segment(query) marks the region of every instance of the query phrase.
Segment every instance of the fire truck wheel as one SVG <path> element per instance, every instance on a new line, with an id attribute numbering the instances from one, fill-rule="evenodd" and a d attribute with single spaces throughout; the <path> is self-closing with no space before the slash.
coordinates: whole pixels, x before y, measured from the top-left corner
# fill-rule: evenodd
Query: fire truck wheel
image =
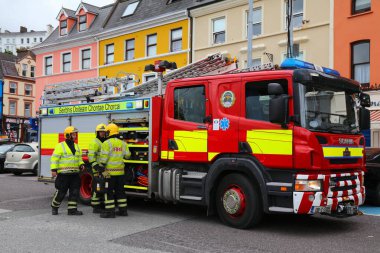
<path id="1" fill-rule="evenodd" d="M 81 202 L 86 205 L 90 205 L 91 201 L 92 187 L 92 180 L 93 178 L 91 168 L 85 167 L 87 168 L 80 173 L 81 184 L 79 196 Z"/>
<path id="2" fill-rule="evenodd" d="M 248 178 L 240 174 L 229 174 L 223 178 L 217 188 L 216 208 L 221 221 L 232 227 L 243 229 L 256 225 L 261 221 L 263 215 L 261 199 L 260 200 L 259 191 L 252 184 Z"/>

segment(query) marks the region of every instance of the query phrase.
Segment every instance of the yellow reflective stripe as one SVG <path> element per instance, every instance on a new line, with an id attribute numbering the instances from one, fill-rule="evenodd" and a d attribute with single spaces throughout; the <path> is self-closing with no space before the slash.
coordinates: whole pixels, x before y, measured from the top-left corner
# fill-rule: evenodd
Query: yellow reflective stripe
<path id="1" fill-rule="evenodd" d="M 118 207 L 127 207 L 127 203 L 123 203 L 125 204 L 118 204 Z"/>
<path id="2" fill-rule="evenodd" d="M 292 145 L 293 137 L 292 130 L 248 130 L 247 133 L 247 141 L 250 145 L 253 153 L 260 154 L 287 155 L 292 155 Z"/>
<path id="3" fill-rule="evenodd" d="M 117 199 L 117 202 L 120 203 L 125 203 L 128 201 L 125 199 Z"/>
<path id="4" fill-rule="evenodd" d="M 200 130 L 198 131 L 174 131 L 174 138 L 178 146 L 178 152 L 207 152 L 207 139 L 208 137 L 207 130 Z"/>
<path id="5" fill-rule="evenodd" d="M 124 168 L 107 168 L 106 170 L 110 172 L 124 172 Z"/>
<path id="6" fill-rule="evenodd" d="M 53 133 L 55 134 L 41 134 L 41 148 L 44 149 L 54 149 L 56 145 L 59 141 L 59 134 Z"/>
<path id="7" fill-rule="evenodd" d="M 168 159 L 174 159 L 174 152 L 173 151 L 169 151 L 168 154 Z"/>
<path id="8" fill-rule="evenodd" d="M 208 152 L 208 161 L 211 161 L 215 156 L 219 154 L 219 152 Z"/>
<path id="9" fill-rule="evenodd" d="M 361 147 L 323 147 L 323 151 L 324 157 L 328 158 L 330 157 L 331 158 L 335 157 L 342 158 L 363 157 L 363 148 Z M 346 153 L 346 149 L 348 149 L 350 156 L 345 156 L 344 153 Z"/>
<path id="10" fill-rule="evenodd" d="M 167 159 L 168 157 L 168 151 L 161 151 L 161 158 L 163 159 Z"/>

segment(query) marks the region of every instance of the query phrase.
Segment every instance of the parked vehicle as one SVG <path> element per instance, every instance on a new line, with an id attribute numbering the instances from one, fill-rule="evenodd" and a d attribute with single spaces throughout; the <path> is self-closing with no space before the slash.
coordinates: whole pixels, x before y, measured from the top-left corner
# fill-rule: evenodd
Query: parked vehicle
<path id="1" fill-rule="evenodd" d="M 380 148 L 367 148 L 366 151 L 366 165 L 367 171 L 365 175 L 365 182 L 366 192 L 367 198 L 366 198 L 369 203 L 380 206 Z"/>
<path id="2" fill-rule="evenodd" d="M 10 144 L 4 144 L 0 145 L 0 173 L 4 172 L 5 171 L 4 168 L 4 164 L 6 157 L 7 152 L 8 152 L 16 145 L 14 144 L 8 143 Z"/>
<path id="3" fill-rule="evenodd" d="M 6 159 L 4 164 L 4 168 L 9 171 L 16 175 L 20 175 L 25 172 L 31 172 L 35 175 L 39 174 L 38 173 L 38 156 L 39 158 L 38 149 L 38 143 L 25 143 L 21 144 L 16 144 L 6 155 Z"/>
<path id="4" fill-rule="evenodd" d="M 363 178 L 364 161 L 363 152 L 364 138 L 359 129 L 369 129 L 369 111 L 365 108 L 370 106 L 369 96 L 363 93 L 358 82 L 340 77 L 336 71 L 293 59 L 288 59 L 281 66 L 281 70 L 252 71 L 244 70 L 221 75 L 201 76 L 194 71 L 185 72 L 186 68 L 173 71 L 161 79 L 163 62 L 145 68 L 158 72 L 160 82 L 150 81 L 127 90 L 135 92 L 135 97 L 122 97 L 97 103 L 77 104 L 48 104 L 41 107 L 39 117 L 41 152 L 40 177 L 51 177 L 50 160 L 55 145 L 63 139 L 62 131 L 68 124 L 78 128 L 78 144 L 85 151 L 88 147 L 88 143 L 94 136 L 95 126 L 100 123 L 113 123 L 117 125 L 132 154 L 130 159 L 126 161 L 126 183 L 124 187 L 128 196 L 157 199 L 165 202 L 184 203 L 207 206 L 209 213 L 217 213 L 224 223 L 237 228 L 246 228 L 257 224 L 266 213 L 325 214 L 337 217 L 347 217 L 357 215 L 359 205 L 363 204 L 365 197 Z M 82 174 L 81 197 L 90 197 L 91 175 L 90 171 Z M 168 81 L 168 75 L 179 75 L 185 78 Z M 58 86 L 51 92 L 52 96 L 58 97 L 56 92 L 65 92 Z M 196 69 L 205 69 L 207 64 L 203 64 Z M 67 93 L 74 94 L 70 88 Z"/>

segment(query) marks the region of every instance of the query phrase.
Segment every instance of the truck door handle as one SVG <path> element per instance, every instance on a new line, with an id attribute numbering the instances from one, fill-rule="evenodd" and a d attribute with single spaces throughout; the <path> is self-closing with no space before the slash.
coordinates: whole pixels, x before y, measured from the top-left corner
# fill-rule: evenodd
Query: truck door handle
<path id="1" fill-rule="evenodd" d="M 178 146 L 175 140 L 171 139 L 169 139 L 168 142 L 168 149 L 171 150 L 178 150 Z"/>
<path id="2" fill-rule="evenodd" d="M 197 129 L 207 129 L 207 126 L 203 125 L 199 125 L 198 124 Z"/>

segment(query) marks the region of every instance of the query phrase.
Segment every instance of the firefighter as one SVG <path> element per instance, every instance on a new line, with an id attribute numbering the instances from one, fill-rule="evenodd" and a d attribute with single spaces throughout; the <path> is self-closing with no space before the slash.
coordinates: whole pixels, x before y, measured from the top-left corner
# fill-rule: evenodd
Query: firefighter
<path id="1" fill-rule="evenodd" d="M 91 205 L 93 208 L 93 213 L 100 213 L 101 211 L 101 204 L 102 194 L 97 193 L 96 190 L 96 182 L 98 177 L 100 172 L 101 174 L 104 170 L 100 163 L 100 157 L 101 147 L 102 143 L 106 140 L 106 125 L 104 124 L 100 124 L 96 126 L 96 131 L 95 129 L 96 136 L 89 145 L 88 152 L 88 158 L 92 168 L 94 179 L 92 185 L 92 192 Z"/>
<path id="2" fill-rule="evenodd" d="M 77 210 L 77 202 L 81 182 L 80 181 L 79 172 L 84 169 L 84 164 L 81 151 L 78 145 L 74 142 L 77 138 L 78 130 L 72 126 L 68 126 L 64 131 L 65 141 L 57 144 L 51 157 L 51 168 L 52 176 L 56 178 L 55 183 L 56 191 L 53 197 L 51 205 L 52 207 L 52 215 L 58 215 L 58 209 L 68 190 L 69 190 L 68 207 L 68 215 L 82 215 L 83 213 Z"/>
<path id="3" fill-rule="evenodd" d="M 100 217 L 105 218 L 115 218 L 115 198 L 116 198 L 118 209 L 117 215 L 124 216 L 128 216 L 127 209 L 127 201 L 126 196 L 124 190 L 124 158 L 128 159 L 130 156 L 130 152 L 126 142 L 120 139 L 118 125 L 111 123 L 106 128 L 108 134 L 108 138 L 102 145 L 101 153 L 101 157 L 100 162 L 104 165 L 105 169 L 104 174 L 106 178 L 108 174 L 109 175 L 107 191 L 105 195 L 105 209 L 100 215 Z"/>

